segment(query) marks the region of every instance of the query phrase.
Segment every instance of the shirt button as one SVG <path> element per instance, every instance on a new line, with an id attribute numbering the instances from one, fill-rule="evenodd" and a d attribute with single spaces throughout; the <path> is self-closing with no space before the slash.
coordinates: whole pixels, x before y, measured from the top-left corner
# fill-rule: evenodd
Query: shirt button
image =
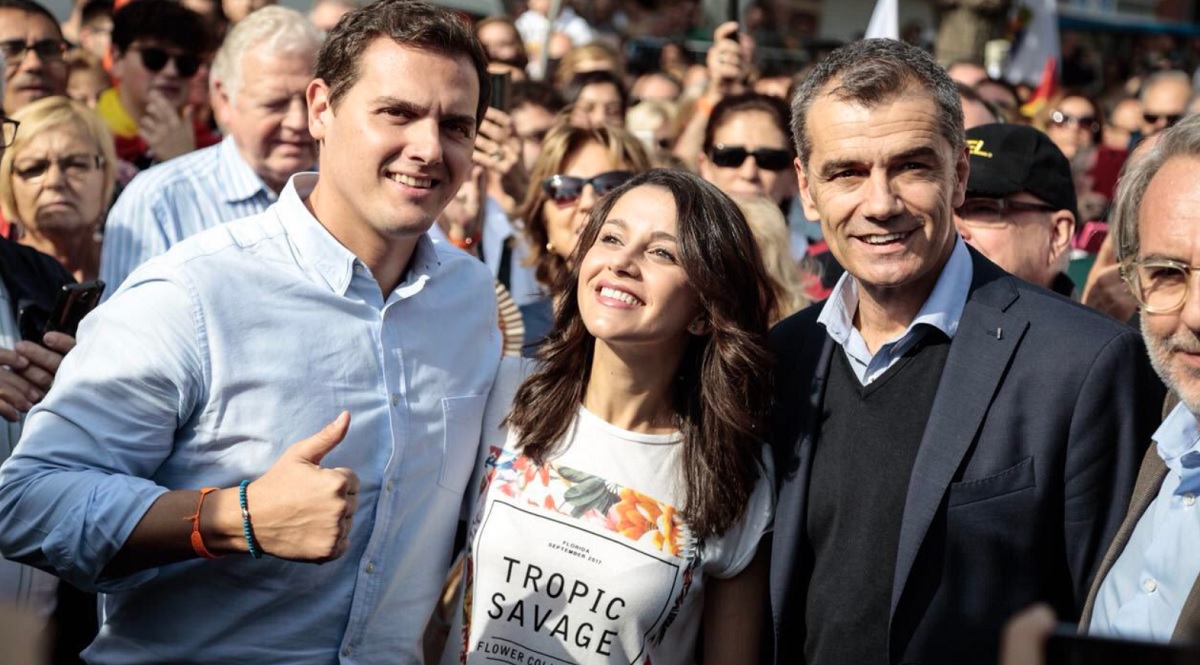
<path id="1" fill-rule="evenodd" d="M 1190 492 L 1183 494 L 1183 503 L 1185 507 L 1193 507 L 1196 502 L 1196 498 L 1194 494 Z"/>
<path id="2" fill-rule="evenodd" d="M 392 406 L 396 406 L 399 401 L 399 395 L 396 393 L 392 393 L 390 396 L 390 402 Z"/>
<path id="3" fill-rule="evenodd" d="M 365 570 L 369 575 L 375 571 L 375 566 L 373 562 L 366 564 Z"/>
<path id="4" fill-rule="evenodd" d="M 1143 588 L 1146 593 L 1153 593 L 1157 590 L 1157 585 L 1156 581 L 1152 578 L 1147 578 L 1143 583 Z"/>
<path id="5" fill-rule="evenodd" d="M 353 267 L 353 271 L 357 274 L 362 274 L 363 270 L 363 266 L 359 263 L 355 263 Z"/>
<path id="6" fill-rule="evenodd" d="M 341 651 L 341 655 L 348 657 L 353 653 L 353 647 L 350 645 L 345 645 Z"/>

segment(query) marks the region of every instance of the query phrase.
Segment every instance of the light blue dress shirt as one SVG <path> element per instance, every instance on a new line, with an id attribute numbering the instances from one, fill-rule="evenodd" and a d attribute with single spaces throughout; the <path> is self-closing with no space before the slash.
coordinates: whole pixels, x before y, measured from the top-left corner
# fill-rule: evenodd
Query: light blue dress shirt
<path id="1" fill-rule="evenodd" d="M 327 232 L 303 205 L 317 175 L 297 174 L 268 212 L 200 233 L 136 270 L 117 293 L 83 322 L 77 348 L 66 357 L 48 397 L 29 415 L 22 441 L 0 472 L 0 553 L 52 570 L 69 581 L 106 592 L 100 635 L 84 656 L 97 663 L 419 663 L 423 629 L 441 591 L 465 486 L 476 458 L 483 410 L 501 355 L 492 277 L 481 263 L 459 252 L 443 252 L 422 235 L 403 282 L 385 298 L 368 268 Z M 343 409 L 353 416 L 347 437 L 325 458 L 324 467 L 350 467 L 362 481 L 348 552 L 337 560 L 321 565 L 237 556 L 180 562 L 115 580 L 101 574 L 149 506 L 168 489 L 227 487 L 262 476 L 291 444 L 320 430 Z"/>
<path id="2" fill-rule="evenodd" d="M 163 163 L 141 172 L 129 184 L 113 206 L 106 220 L 99 277 L 108 285 L 106 297 L 110 296 L 135 268 L 187 237 L 222 223 L 262 213 L 277 198 L 239 154 L 232 137 L 226 137 L 222 142 Z"/>
<path id="3" fill-rule="evenodd" d="M 1127 544 L 1103 581 L 1097 596 L 1089 633 L 1127 638 L 1166 642 L 1170 640 L 1182 608 L 1200 573 L 1200 509 L 1196 504 L 1200 488 L 1200 431 L 1195 417 L 1182 402 L 1168 415 L 1154 435 L 1158 453 L 1168 469 L 1158 494 L 1136 525 Z"/>
<path id="4" fill-rule="evenodd" d="M 963 240 L 956 236 L 954 247 L 932 291 L 916 316 L 903 333 L 885 343 L 873 354 L 869 351 L 865 341 L 852 322 L 859 303 L 856 281 L 849 272 L 844 273 L 834 287 L 818 318 L 818 322 L 825 326 L 828 334 L 844 351 L 851 367 L 862 385 L 868 385 L 885 372 L 907 352 L 923 335 L 926 325 L 941 330 L 950 340 L 954 337 L 964 309 L 973 276 L 973 268 L 970 255 Z"/>

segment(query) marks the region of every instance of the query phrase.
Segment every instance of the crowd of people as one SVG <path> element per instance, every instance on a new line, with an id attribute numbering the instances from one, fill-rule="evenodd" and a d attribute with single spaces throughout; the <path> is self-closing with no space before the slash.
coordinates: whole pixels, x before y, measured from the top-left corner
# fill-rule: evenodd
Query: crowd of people
<path id="1" fill-rule="evenodd" d="M 1021 663 L 1038 659 L 1056 620 L 1077 624 L 1079 634 L 1163 644 L 1200 637 L 1200 473 L 1200 292 L 1191 289 L 1199 253 L 1200 129 L 1190 74 L 1165 66 L 1118 95 L 1068 86 L 1047 97 L 990 77 L 977 62 L 938 63 L 925 48 L 895 39 L 851 41 L 798 72 L 772 72 L 755 51 L 764 32 L 732 21 L 716 26 L 702 63 L 689 65 L 668 42 L 657 61 L 631 66 L 621 40 L 630 18 L 613 3 L 530 3 L 517 14 L 470 19 L 422 0 L 319 0 L 308 15 L 258 0 L 86 0 L 62 25 L 37 0 L 0 0 L 3 133 L 0 170 L 0 662 L 179 663 Z M 78 329 L 56 325 L 86 310 Z"/>

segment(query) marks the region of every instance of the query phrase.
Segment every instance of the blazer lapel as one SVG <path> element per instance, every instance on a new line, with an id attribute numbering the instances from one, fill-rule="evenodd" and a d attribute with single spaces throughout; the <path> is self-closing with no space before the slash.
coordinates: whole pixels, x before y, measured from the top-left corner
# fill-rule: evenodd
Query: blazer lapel
<path id="1" fill-rule="evenodd" d="M 1156 446 L 1152 443 L 1148 448 L 1139 471 L 1134 490 L 1126 516 L 1104 556 L 1094 578 L 1079 621 L 1079 632 L 1086 633 L 1091 622 L 1095 603 L 1101 584 L 1128 543 L 1137 524 L 1156 496 L 1167 473 L 1167 468 L 1158 454 Z M 1191 596 L 1197 596 L 1197 591 L 1193 588 Z M 1177 627 L 1183 625 L 1182 617 Z"/>
<path id="2" fill-rule="evenodd" d="M 1019 297 L 1010 277 L 972 252 L 974 274 L 972 288 L 950 349 L 909 482 L 894 573 L 891 612 L 893 616 L 923 540 L 1002 380 L 1003 375 L 1029 324 L 1027 320 L 1004 312 Z"/>

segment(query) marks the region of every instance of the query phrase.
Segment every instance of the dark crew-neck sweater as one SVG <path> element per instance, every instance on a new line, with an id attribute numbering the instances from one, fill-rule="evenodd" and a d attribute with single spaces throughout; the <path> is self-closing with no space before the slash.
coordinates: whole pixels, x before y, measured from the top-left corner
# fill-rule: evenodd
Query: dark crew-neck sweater
<path id="1" fill-rule="evenodd" d="M 811 665 L 868 665 L 888 662 L 888 633 L 894 569 L 909 479 L 951 342 L 939 329 L 927 328 L 921 341 L 871 384 L 862 386 L 840 347 L 830 365 L 819 435 L 815 446 L 808 497 L 807 535 L 814 562 L 806 602 L 806 661 Z"/>

